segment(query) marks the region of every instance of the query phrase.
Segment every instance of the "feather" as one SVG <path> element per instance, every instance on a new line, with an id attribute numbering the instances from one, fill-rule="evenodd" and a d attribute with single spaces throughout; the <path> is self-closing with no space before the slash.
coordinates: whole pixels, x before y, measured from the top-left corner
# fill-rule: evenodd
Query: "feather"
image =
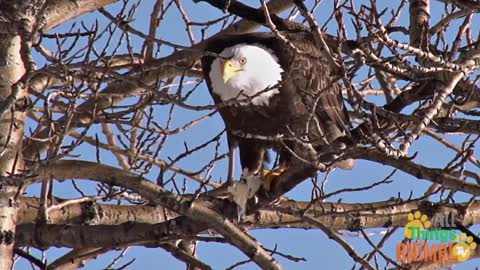
<path id="1" fill-rule="evenodd" d="M 309 139 L 314 147 L 320 150 L 322 145 L 329 144 L 339 137 L 344 136 L 349 128 L 350 121 L 343 102 L 340 85 L 336 80 L 335 71 L 333 63 L 329 63 L 322 50 L 316 47 L 312 34 L 307 32 L 298 32 L 294 33 L 282 33 L 296 49 L 293 48 L 272 33 L 253 33 L 237 35 L 229 35 L 210 41 L 205 48 L 209 53 L 202 57 L 201 61 L 206 84 L 216 104 L 221 103 L 225 98 L 226 91 L 234 89 L 238 94 L 239 88 L 233 88 L 219 89 L 217 83 L 220 79 L 219 68 L 215 66 L 216 72 L 212 72 L 212 65 L 218 65 L 220 58 L 230 57 L 235 55 L 223 55 L 217 58 L 213 55 L 233 51 L 244 46 L 253 46 L 266 49 L 267 53 L 273 56 L 277 65 L 272 64 L 270 69 L 281 69 L 281 81 L 276 93 L 264 96 L 269 102 L 252 102 L 238 106 L 221 106 L 219 111 L 229 132 L 229 140 L 240 146 L 240 157 L 242 168 L 254 173 L 259 171 L 264 160 L 266 148 L 272 148 L 280 153 L 280 158 L 286 163 L 291 162 L 291 153 L 285 149 L 284 144 L 279 144 L 276 140 L 261 139 L 280 136 L 289 137 L 292 131 L 296 136 Z M 263 73 L 268 75 L 271 70 L 262 71 L 264 67 L 256 70 L 257 75 L 254 79 L 261 82 Z M 257 135 L 250 138 L 246 138 L 236 135 L 238 131 L 244 134 Z M 296 145 L 290 141 L 285 141 L 295 151 Z M 265 79 L 265 85 L 272 85 L 272 80 Z M 300 152 L 294 152 L 303 158 L 305 154 Z M 260 53 L 257 57 L 265 57 Z M 245 77 L 247 81 L 252 79 Z"/>

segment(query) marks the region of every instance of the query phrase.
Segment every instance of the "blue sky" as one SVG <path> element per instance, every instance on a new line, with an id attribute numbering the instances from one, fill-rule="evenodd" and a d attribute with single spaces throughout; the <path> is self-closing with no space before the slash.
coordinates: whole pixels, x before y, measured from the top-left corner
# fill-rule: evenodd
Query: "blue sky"
<path id="1" fill-rule="evenodd" d="M 276 245 L 279 252 L 299 257 L 303 257 L 308 261 L 295 263 L 276 256 L 286 269 L 350 269 L 354 263 L 344 250 L 319 230 L 269 229 L 250 232 L 266 247 L 273 250 Z M 414 178 L 397 171 L 391 184 L 379 186 L 367 191 L 344 194 L 332 197 L 328 201 L 334 202 L 340 200 L 352 203 L 383 201 L 398 195 L 405 199 L 412 193 L 414 197 L 420 196 L 432 183 Z M 337 170 L 330 175 L 326 187 L 327 193 L 349 187 L 362 187 L 385 178 L 393 169 L 389 167 L 366 161 L 358 161 L 357 167 L 351 172 Z M 175 157 L 183 152 L 183 143 L 187 142 L 190 148 L 200 144 L 222 131 L 224 127 L 220 117 L 216 114 L 211 118 L 188 130 L 169 138 L 161 152 L 160 158 Z M 185 269 L 184 264 L 179 262 L 160 248 L 131 247 L 117 265 L 121 265 L 136 257 L 136 261 L 127 269 Z M 200 243 L 198 249 L 199 258 L 217 269 L 223 269 L 246 258 L 241 252 L 231 246 L 223 244 Z M 444 167 L 455 154 L 443 146 L 428 138 L 422 138 L 414 144 L 409 153 L 419 152 L 416 161 L 427 166 Z M 190 45 L 179 13 L 172 7 L 161 23 L 156 37 L 184 45 Z M 190 1 L 183 1 L 185 9 L 192 21 L 202 22 L 223 16 L 222 12 L 202 2 L 195 4 Z M 142 1 L 131 25 L 146 34 L 153 1 Z M 213 146 L 178 163 L 182 167 L 194 171 L 204 166 L 211 158 Z M 197 112 L 176 107 L 174 111 L 173 127 L 178 127 L 211 111 Z M 213 103 L 206 88 L 203 84 L 192 95 L 186 102 L 193 105 L 207 105 Z M 287 194 L 290 198 L 300 200 L 310 200 L 312 186 L 311 181 L 306 181 Z M 121 252 L 117 251 L 99 257 L 96 261 L 88 263 L 84 269 L 103 269 Z M 366 241 L 358 237 L 344 237 L 355 249 L 361 255 L 371 251 Z M 55 185 L 55 195 L 65 198 L 80 196 L 71 187 L 70 183 Z M 332 11 L 332 1 L 323 1 L 315 14 L 321 25 Z M 383 251 L 394 257 L 395 245 L 404 238 L 401 229 L 386 244 Z M 101 25 L 107 24 L 104 18 L 98 11 L 78 18 L 89 26 L 97 19 Z M 211 170 L 213 179 L 226 178 L 226 160 L 222 160 Z M 83 143 L 76 151 L 80 159 L 95 160 L 91 147 Z M 166 123 L 167 106 L 155 106 L 156 121 Z M 432 24 L 439 20 L 443 7 L 433 0 L 432 7 Z M 53 248 L 46 253 L 50 262 L 68 250 Z M 116 166 L 116 161 L 110 153 L 101 151 L 102 162 Z M 470 269 L 480 264 L 480 260 L 474 260 L 454 267 L 457 269 Z M 130 36 L 134 52 L 141 52 L 141 38 Z M 448 134 L 447 138 L 458 145 L 463 141 L 464 136 Z M 71 22 L 50 31 L 62 33 L 70 30 Z M 155 167 L 145 176 L 154 181 L 159 172 Z M 162 46 L 158 57 L 169 55 L 173 50 Z M 398 24 L 408 27 L 408 14 L 404 13 Z M 38 195 L 38 185 L 28 189 L 30 196 Z M 329 23 L 327 32 L 335 35 L 336 29 L 334 23 Z M 87 191 L 94 192 L 96 186 L 89 184 L 81 184 Z M 15 269 L 31 269 L 26 263 L 18 263 Z M 119 10 L 120 5 L 116 4 L 106 9 L 113 13 Z M 200 30 L 197 26 L 194 30 L 196 42 L 200 41 Z M 383 96 L 369 99 L 379 104 L 384 104 Z M 257 269 L 252 262 L 237 269 Z M 460 201 L 468 200 L 469 196 L 458 194 L 456 198 Z M 100 134 L 98 128 L 94 128 L 89 131 L 90 135 Z M 378 242 L 382 235 L 371 236 L 371 241 Z M 188 189 L 193 190 L 198 186 L 188 181 Z M 399 34 L 393 36 L 405 42 L 406 37 Z M 46 40 L 44 46 L 54 46 L 55 42 Z M 222 137 L 221 151 L 226 151 L 224 137 Z M 219 28 L 207 31 L 207 36 L 214 34 Z M 259 6 L 257 1 L 248 1 L 244 3 Z M 126 44 L 122 43 L 121 50 L 126 52 Z M 43 59 L 37 55 L 38 63 L 44 63 Z M 372 229 L 368 232 L 379 232 L 383 229 Z M 478 228 L 474 227 L 473 232 L 479 232 Z M 479 169 L 469 168 L 478 173 Z M 387 5 L 386 1 L 377 1 Z M 398 6 L 397 0 L 392 6 Z M 447 35 L 447 39 L 455 38 Z"/>

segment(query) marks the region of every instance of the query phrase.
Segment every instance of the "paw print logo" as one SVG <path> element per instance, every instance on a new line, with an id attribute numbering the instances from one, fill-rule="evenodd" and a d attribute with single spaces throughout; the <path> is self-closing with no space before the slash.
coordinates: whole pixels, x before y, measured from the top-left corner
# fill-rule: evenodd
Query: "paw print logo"
<path id="1" fill-rule="evenodd" d="M 476 248 L 476 244 L 477 243 L 473 242 L 473 237 L 469 236 L 467 237 L 465 233 L 462 233 L 459 237 L 457 234 L 456 242 L 458 243 L 453 246 L 453 255 L 457 257 L 458 261 L 462 262 L 466 260 L 470 257 L 471 253 Z"/>
<path id="2" fill-rule="evenodd" d="M 414 212 L 416 213 L 410 213 L 408 214 L 408 218 L 409 222 L 406 225 L 404 231 L 405 229 L 405 235 L 408 239 L 412 239 L 412 230 L 408 228 L 417 228 L 421 230 L 428 229 L 431 225 L 431 223 L 427 220 L 428 218 L 427 216 L 423 214 L 419 211 Z"/>

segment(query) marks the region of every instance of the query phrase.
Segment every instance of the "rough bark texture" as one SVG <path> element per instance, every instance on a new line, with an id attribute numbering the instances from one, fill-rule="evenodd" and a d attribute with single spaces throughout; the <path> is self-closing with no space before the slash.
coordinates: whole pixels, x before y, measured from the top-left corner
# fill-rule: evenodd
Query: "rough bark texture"
<path id="1" fill-rule="evenodd" d="M 410 44 L 415 47 L 424 49 L 428 49 L 429 33 L 430 7 L 430 0 L 410 0 Z"/>
<path id="2" fill-rule="evenodd" d="M 18 203 L 17 205 L 18 187 L 14 180 L 15 176 L 21 172 L 23 160 L 21 152 L 25 117 L 25 113 L 11 110 L 7 110 L 0 120 L 0 176 L 4 179 L 0 181 L 0 269 L 10 269 L 13 257 L 13 250 L 15 234 L 15 228 L 17 221 Z M 6 100 L 12 93 L 12 85 L 18 81 L 24 73 L 24 69 L 22 60 L 20 56 L 20 36 L 12 34 L 0 34 L 0 100 Z M 19 98 L 25 95 L 24 90 L 21 88 Z"/>

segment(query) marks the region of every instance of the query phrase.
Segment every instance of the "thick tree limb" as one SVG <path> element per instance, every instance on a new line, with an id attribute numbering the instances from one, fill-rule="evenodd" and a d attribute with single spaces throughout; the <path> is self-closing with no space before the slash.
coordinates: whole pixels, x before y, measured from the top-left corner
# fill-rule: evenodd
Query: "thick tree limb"
<path id="1" fill-rule="evenodd" d="M 216 212 L 193 201 L 169 192 L 147 180 L 141 177 L 119 169 L 91 162 L 67 160 L 61 160 L 50 163 L 47 167 L 38 168 L 38 175 L 31 178 L 26 182 L 31 182 L 52 179 L 89 179 L 111 185 L 116 185 L 124 187 L 136 192 L 152 202 L 172 210 L 188 217 L 194 222 L 199 222 L 212 227 L 218 232 L 224 236 L 228 241 L 241 250 L 261 267 L 265 269 L 280 269 L 282 268 L 274 258 L 267 252 L 255 241 L 244 233 L 229 220 Z M 157 235 L 164 235 L 165 231 L 159 231 Z M 93 238 L 93 242 L 83 243 L 86 245 L 95 243 Z M 100 232 L 106 229 L 103 227 L 99 227 Z M 69 236 L 66 235 L 61 237 L 65 239 Z"/>
<path id="2" fill-rule="evenodd" d="M 147 223 L 161 223 L 178 216 L 176 213 L 161 207 L 149 206 L 140 206 L 118 205 L 96 203 L 89 200 L 89 202 L 85 202 L 70 204 L 64 207 L 49 211 L 49 224 L 63 224 L 80 225 L 84 224 L 97 225 L 115 225 L 128 222 Z M 19 200 L 19 208 L 18 224 L 36 223 L 37 219 L 38 209 L 40 205 L 38 199 L 32 198 L 26 198 L 24 197 Z M 65 200 L 58 200 L 50 203 L 54 206 Z"/>
<path id="3" fill-rule="evenodd" d="M 467 182 L 446 172 L 444 170 L 426 167 L 406 159 L 396 159 L 385 155 L 375 150 L 365 151 L 357 157 L 373 161 L 394 167 L 419 179 L 424 179 L 442 185 L 443 187 L 458 191 L 462 191 L 476 196 L 480 196 L 480 185 Z"/>
<path id="4" fill-rule="evenodd" d="M 96 11 L 98 9 L 105 6 L 118 1 L 119 0 L 80 0 L 76 1 L 64 0 L 55 0 L 51 1 L 47 1 L 48 6 L 46 8 L 45 15 L 46 24 L 43 30 L 45 31 L 53 28 L 84 14 Z"/>

